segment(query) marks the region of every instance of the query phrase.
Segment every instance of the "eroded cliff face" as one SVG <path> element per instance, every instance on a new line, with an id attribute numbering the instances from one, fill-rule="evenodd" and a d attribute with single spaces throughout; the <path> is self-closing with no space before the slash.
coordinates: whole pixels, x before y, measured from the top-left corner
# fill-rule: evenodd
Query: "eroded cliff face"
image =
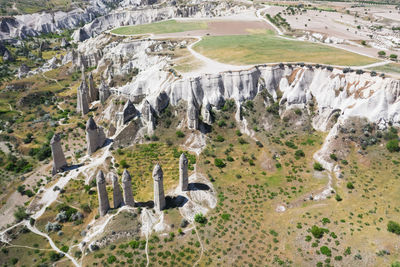
<path id="1" fill-rule="evenodd" d="M 233 99 L 238 103 L 253 99 L 261 90 L 266 90 L 274 101 L 278 101 L 285 109 L 298 108 L 308 108 L 310 104 L 316 107 L 313 124 L 317 130 L 328 131 L 328 122 L 333 114 L 338 113 L 342 120 L 352 117 L 361 117 L 378 124 L 383 129 L 390 123 L 400 125 L 400 81 L 391 78 L 377 77 L 371 77 L 370 73 L 358 74 L 354 72 L 343 74 L 342 70 L 338 69 L 330 70 L 326 67 L 276 66 L 257 66 L 248 70 L 227 72 L 216 74 L 206 74 L 196 77 L 181 79 L 173 79 L 169 76 L 162 76 L 158 70 L 155 74 L 157 83 L 151 82 L 143 84 L 141 74 L 131 83 L 119 89 L 113 89 L 122 92 L 129 97 L 135 97 L 138 93 L 145 94 L 156 111 L 155 102 L 161 92 L 166 93 L 170 104 L 176 105 L 182 100 L 197 108 L 202 115 L 212 108 L 219 109 L 227 99 Z M 149 73 L 144 73 L 145 77 L 150 77 Z M 279 94 L 283 96 L 278 99 Z"/>
<path id="2" fill-rule="evenodd" d="M 175 18 L 193 17 L 191 18 L 212 17 L 233 14 L 245 9 L 247 8 L 242 5 L 236 5 L 226 2 L 217 2 L 219 1 L 212 2 L 206 1 L 193 5 L 184 5 L 180 6 L 172 5 L 164 7 L 153 8 L 152 6 L 134 10 L 117 10 L 109 14 L 96 18 L 90 23 L 79 29 L 74 32 L 73 36 L 74 42 L 80 42 L 92 37 L 94 37 L 107 30 L 122 26 L 131 25 L 136 25 L 150 23 Z"/>
<path id="3" fill-rule="evenodd" d="M 25 38 L 29 36 L 36 36 L 43 33 L 58 32 L 68 29 L 72 29 L 76 28 L 80 25 L 88 23 L 92 21 L 97 17 L 107 14 L 111 10 L 110 6 L 119 2 L 118 0 L 91 0 L 88 7 L 84 9 L 80 8 L 77 8 L 69 12 L 58 11 L 53 13 L 48 13 L 44 12 L 31 14 L 19 15 L 2 19 L 0 23 L 0 39 L 21 38 Z"/>

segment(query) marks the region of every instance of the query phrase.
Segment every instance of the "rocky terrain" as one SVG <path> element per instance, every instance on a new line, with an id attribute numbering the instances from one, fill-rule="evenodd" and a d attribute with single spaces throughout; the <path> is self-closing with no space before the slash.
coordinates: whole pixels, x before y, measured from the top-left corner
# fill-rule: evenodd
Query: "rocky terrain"
<path id="1" fill-rule="evenodd" d="M 36 266 L 159 266 L 163 265 L 194 266 L 399 266 L 400 251 L 396 243 L 400 232 L 398 186 L 399 172 L 400 82 L 395 70 L 388 73 L 370 68 L 399 65 L 394 61 L 369 55 L 376 63 L 356 66 L 323 64 L 319 62 L 268 62 L 252 65 L 231 65 L 203 55 L 195 45 L 215 34 L 224 37 L 244 35 L 228 26 L 242 24 L 258 26 L 247 30 L 249 37 L 275 29 L 282 40 L 292 40 L 270 23 L 274 8 L 245 1 L 90 1 L 84 9 L 19 15 L 1 18 L 0 51 L 2 58 L 0 101 L 0 226 L 1 266 Z M 114 28 L 147 25 L 151 31 L 134 34 L 116 34 Z M 162 29 L 165 21 L 172 27 L 156 33 L 151 26 Z M 307 41 L 294 39 L 299 45 Z"/>

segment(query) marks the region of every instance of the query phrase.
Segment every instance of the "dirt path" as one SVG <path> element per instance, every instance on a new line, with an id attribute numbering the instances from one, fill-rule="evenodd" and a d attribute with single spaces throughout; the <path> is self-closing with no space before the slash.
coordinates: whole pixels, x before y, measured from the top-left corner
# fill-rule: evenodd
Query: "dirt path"
<path id="1" fill-rule="evenodd" d="M 197 228 L 194 224 L 193 222 L 193 224 L 196 234 L 197 237 L 201 247 L 201 250 L 199 259 L 195 262 L 193 266 L 194 266 L 198 265 L 201 260 L 204 253 L 204 249 L 203 244 L 198 233 Z"/>
<path id="2" fill-rule="evenodd" d="M 25 225 L 26 227 L 34 233 L 41 236 L 45 237 L 49 242 L 50 245 L 56 252 L 64 254 L 67 258 L 71 260 L 74 265 L 78 267 L 81 267 L 81 265 L 70 255 L 69 254 L 62 251 L 57 247 L 52 239 L 46 234 L 38 230 L 35 226 L 31 226 L 28 220 L 27 222 L 26 220 Z"/>

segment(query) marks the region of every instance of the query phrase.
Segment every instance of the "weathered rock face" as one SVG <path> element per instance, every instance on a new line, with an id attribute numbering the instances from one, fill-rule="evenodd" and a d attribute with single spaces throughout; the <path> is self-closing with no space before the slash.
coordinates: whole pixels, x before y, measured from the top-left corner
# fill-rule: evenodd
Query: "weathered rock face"
<path id="1" fill-rule="evenodd" d="M 110 9 L 107 4 L 119 2 L 115 0 L 94 0 L 87 2 L 91 5 L 84 9 L 78 8 L 68 12 L 59 11 L 48 13 L 44 12 L 31 14 L 20 15 L 0 19 L 0 39 L 21 38 L 25 38 L 29 36 L 37 36 L 43 33 L 60 32 L 66 29 L 73 29 L 79 27 L 83 23 L 85 24 L 94 20 L 95 18 L 108 13 Z"/>
<path id="2" fill-rule="evenodd" d="M 101 84 L 99 90 L 99 98 L 101 103 L 104 104 L 108 98 L 111 94 L 111 93 L 108 86 L 105 83 L 103 79 L 101 82 Z"/>
<path id="3" fill-rule="evenodd" d="M 21 64 L 20 68 L 18 70 L 18 78 L 21 79 L 27 76 L 30 70 L 30 68 L 25 64 Z"/>
<path id="4" fill-rule="evenodd" d="M 106 140 L 105 134 L 102 127 L 98 127 L 92 117 L 90 117 L 86 125 L 86 133 L 87 151 L 88 155 L 90 155 L 94 153 L 97 149 L 103 146 Z"/>
<path id="5" fill-rule="evenodd" d="M 88 92 L 88 88 L 84 74 L 84 72 L 81 73 L 83 73 L 82 77 L 82 81 L 80 85 L 77 90 L 77 112 L 82 114 L 83 115 L 87 114 L 89 111 L 89 99 L 88 101 L 89 96 Z"/>
<path id="6" fill-rule="evenodd" d="M 152 176 L 153 176 L 154 184 L 154 209 L 158 210 L 159 211 L 163 210 L 166 206 L 163 183 L 163 172 L 160 165 L 156 164 L 154 168 Z"/>
<path id="7" fill-rule="evenodd" d="M 59 134 L 54 134 L 54 135 L 50 142 L 51 149 L 52 153 L 53 161 L 52 175 L 54 175 L 65 167 L 67 166 L 67 164 L 61 145 L 61 138 Z"/>
<path id="8" fill-rule="evenodd" d="M 188 160 L 184 153 L 182 153 L 180 157 L 179 164 L 179 186 L 182 191 L 187 191 L 188 189 Z"/>
<path id="9" fill-rule="evenodd" d="M 6 50 L 3 55 L 3 61 L 6 62 L 10 62 L 14 61 L 14 57 L 12 55 L 9 50 Z"/>
<path id="10" fill-rule="evenodd" d="M 88 98 L 89 102 L 93 102 L 97 100 L 98 100 L 98 91 L 95 85 L 93 78 L 93 74 L 91 72 L 88 77 Z"/>
<path id="11" fill-rule="evenodd" d="M 100 216 L 105 216 L 110 208 L 107 191 L 106 188 L 106 180 L 102 171 L 100 170 L 97 175 L 96 179 L 98 194 L 99 208 L 99 212 Z"/>
<path id="12" fill-rule="evenodd" d="M 198 111 L 194 104 L 191 102 L 188 103 L 187 114 L 187 119 L 188 125 L 187 125 L 189 129 L 193 129 L 195 130 L 199 129 L 199 122 Z"/>
<path id="13" fill-rule="evenodd" d="M 128 122 L 135 117 L 138 113 L 133 103 L 128 99 L 123 108 L 122 112 L 118 113 L 117 116 L 117 125 L 120 126 L 127 123 Z"/>
<path id="14" fill-rule="evenodd" d="M 134 10 L 115 12 L 96 18 L 92 22 L 77 30 L 76 30 L 72 36 L 75 41 L 82 41 L 90 37 L 94 37 L 108 29 L 126 25 L 135 25 L 149 23 L 177 17 L 211 17 L 232 14 L 240 11 L 246 9 L 245 6 L 240 6 L 236 3 L 232 4 L 225 2 L 210 2 L 206 1 L 195 5 L 183 6 L 171 6 L 160 8 L 153 8 L 151 7 Z"/>
<path id="15" fill-rule="evenodd" d="M 155 119 L 154 117 L 152 108 L 150 104 L 147 100 L 144 100 L 141 110 L 142 118 L 147 126 L 147 133 L 149 136 L 153 134 L 155 129 Z"/>
<path id="16" fill-rule="evenodd" d="M 118 208 L 122 206 L 124 201 L 123 198 L 120 186 L 118 179 L 118 176 L 114 173 L 110 173 L 109 176 L 113 186 L 113 205 L 114 209 Z"/>
<path id="17" fill-rule="evenodd" d="M 71 45 L 70 44 L 66 39 L 67 38 L 62 38 L 60 45 L 60 47 L 65 48 Z"/>
<path id="18" fill-rule="evenodd" d="M 135 204 L 132 189 L 132 182 L 131 177 L 128 171 L 125 169 L 122 176 L 122 183 L 124 195 L 124 199 L 125 205 L 127 205 L 133 207 L 134 207 Z"/>

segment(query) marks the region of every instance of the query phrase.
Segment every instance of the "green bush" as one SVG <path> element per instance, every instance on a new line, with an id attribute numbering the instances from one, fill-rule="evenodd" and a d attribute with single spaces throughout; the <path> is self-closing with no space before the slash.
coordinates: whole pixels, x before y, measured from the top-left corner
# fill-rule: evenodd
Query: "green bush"
<path id="1" fill-rule="evenodd" d="M 392 233 L 394 233 L 398 235 L 400 235 L 400 224 L 396 222 L 392 221 L 389 221 L 387 225 L 387 230 Z"/>
<path id="2" fill-rule="evenodd" d="M 324 169 L 320 163 L 316 162 L 315 162 L 313 166 L 314 170 L 321 171 L 325 170 Z"/>
<path id="3" fill-rule="evenodd" d="M 197 213 L 199 214 L 196 214 L 194 219 L 195 221 L 196 222 L 201 224 L 205 224 L 207 221 L 206 217 L 201 213 Z"/>
<path id="4" fill-rule="evenodd" d="M 337 202 L 338 200 L 338 202 L 342 201 L 342 199 L 340 195 L 338 194 L 336 194 L 335 198 Z"/>
<path id="5" fill-rule="evenodd" d="M 182 138 L 186 135 L 181 131 L 179 129 L 176 133 L 176 135 L 178 138 Z"/>
<path id="6" fill-rule="evenodd" d="M 339 160 L 338 159 L 336 155 L 332 153 L 331 155 L 330 153 L 330 158 L 335 161 Z"/>
<path id="7" fill-rule="evenodd" d="M 311 227 L 310 231 L 312 235 L 316 238 L 318 238 L 318 239 L 323 237 L 324 233 L 328 231 L 327 229 L 318 227 L 318 226 L 315 225 Z"/>
<path id="8" fill-rule="evenodd" d="M 320 252 L 324 255 L 328 256 L 329 258 L 331 255 L 331 251 L 327 246 L 323 246 L 320 248 Z"/>
<path id="9" fill-rule="evenodd" d="M 108 263 L 111 264 L 115 262 L 116 262 L 117 259 L 116 258 L 114 255 L 112 255 L 108 257 L 107 260 Z"/>
<path id="10" fill-rule="evenodd" d="M 215 157 L 214 162 L 215 166 L 219 168 L 222 168 L 226 166 L 226 165 L 223 161 L 222 159 L 216 158 Z"/>
<path id="11" fill-rule="evenodd" d="M 352 182 L 348 182 L 347 185 L 346 185 L 348 189 L 354 189 L 354 186 Z"/>
<path id="12" fill-rule="evenodd" d="M 396 152 L 400 151 L 399 142 L 397 139 L 393 139 L 393 140 L 388 141 L 386 145 L 386 149 L 387 148 L 389 152 Z"/>
<path id="13" fill-rule="evenodd" d="M 301 150 L 297 150 L 295 153 L 295 158 L 298 159 L 301 157 L 305 157 L 305 153 Z"/>
<path id="14" fill-rule="evenodd" d="M 225 140 L 223 136 L 219 135 L 218 134 L 215 140 L 217 142 L 224 142 Z"/>
<path id="15" fill-rule="evenodd" d="M 18 206 L 16 211 L 14 212 L 14 216 L 18 223 L 19 222 L 23 220 L 28 218 L 29 216 L 26 212 L 24 207 L 20 206 Z"/>
<path id="16" fill-rule="evenodd" d="M 65 253 L 67 253 L 69 251 L 69 247 L 65 245 L 63 246 L 59 249 Z"/>

